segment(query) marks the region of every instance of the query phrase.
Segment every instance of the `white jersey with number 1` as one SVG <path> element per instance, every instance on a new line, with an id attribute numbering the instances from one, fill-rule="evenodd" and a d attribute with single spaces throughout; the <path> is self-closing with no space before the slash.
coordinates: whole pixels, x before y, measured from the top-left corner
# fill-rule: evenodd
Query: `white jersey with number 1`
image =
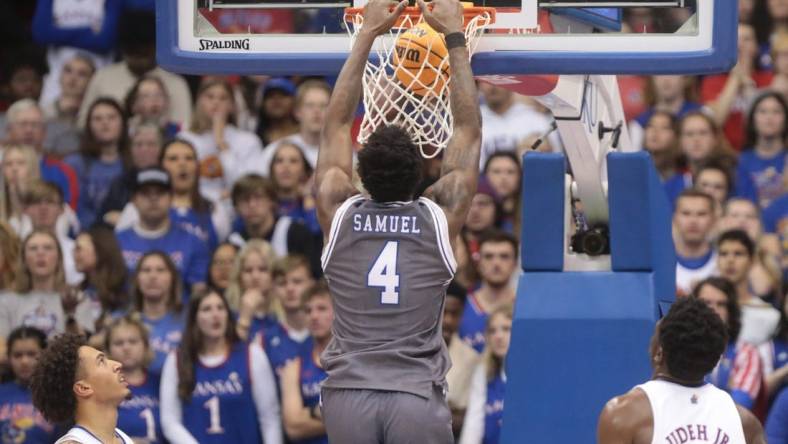
<path id="1" fill-rule="evenodd" d="M 101 440 L 88 430 L 86 428 L 76 425 L 70 429 L 67 433 L 55 442 L 55 444 L 60 444 L 71 441 L 83 444 L 103 444 Z M 124 444 L 133 444 L 132 439 L 119 429 L 115 428 L 115 433 L 121 440 Z"/>
<path id="2" fill-rule="evenodd" d="M 740 416 L 732 398 L 725 392 L 708 383 L 698 387 L 685 386 L 662 380 L 655 380 L 636 386 L 647 394 L 653 414 L 653 431 L 652 444 L 679 444 L 700 442 L 714 444 L 746 444 Z"/>

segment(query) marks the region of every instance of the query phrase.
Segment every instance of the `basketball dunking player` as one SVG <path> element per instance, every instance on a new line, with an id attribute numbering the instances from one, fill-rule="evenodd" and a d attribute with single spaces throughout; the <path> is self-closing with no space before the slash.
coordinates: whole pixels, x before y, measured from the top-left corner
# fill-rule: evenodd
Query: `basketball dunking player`
<path id="1" fill-rule="evenodd" d="M 717 444 L 765 444 L 761 425 L 749 411 L 736 405 L 727 393 L 704 381 L 704 377 L 715 367 L 725 349 L 727 342 L 726 328 L 719 316 L 702 301 L 695 298 L 682 298 L 673 304 L 669 312 L 658 324 L 651 342 L 650 351 L 654 373 L 653 379 L 634 388 L 626 394 L 614 398 L 608 402 L 601 414 L 598 427 L 598 443 L 603 444 L 675 444 L 701 442 Z"/>
<path id="2" fill-rule="evenodd" d="M 86 345 L 81 336 L 66 334 L 58 337 L 42 352 L 31 380 L 32 399 L 35 406 L 47 420 L 57 423 L 69 423 L 74 421 L 75 425 L 54 444 L 133 444 L 132 440 L 116 427 L 118 414 L 116 409 L 131 393 L 121 371 L 121 364 L 106 357 L 104 353 Z"/>
<path id="3" fill-rule="evenodd" d="M 364 10 L 364 23 L 338 79 L 327 112 L 316 172 L 318 218 L 326 236 L 322 264 L 334 303 L 333 338 L 321 358 L 328 375 L 322 389 L 322 413 L 330 442 L 347 443 L 452 443 L 451 414 L 445 398 L 445 378 L 450 362 L 441 331 L 441 317 L 446 289 L 457 267 L 451 245 L 464 221 L 477 186 L 480 145 L 480 118 L 477 97 L 464 37 L 462 7 L 458 0 L 434 0 L 429 6 L 419 1 L 424 19 L 435 30 L 445 35 L 451 69 L 450 95 L 454 129 L 444 154 L 440 179 L 420 199 L 413 196 L 421 179 L 423 158 L 407 132 L 396 126 L 378 127 L 358 154 L 358 175 L 371 198 L 362 197 L 352 185 L 352 155 L 351 126 L 362 92 L 362 75 L 374 38 L 390 29 L 408 1 L 372 0 Z"/>

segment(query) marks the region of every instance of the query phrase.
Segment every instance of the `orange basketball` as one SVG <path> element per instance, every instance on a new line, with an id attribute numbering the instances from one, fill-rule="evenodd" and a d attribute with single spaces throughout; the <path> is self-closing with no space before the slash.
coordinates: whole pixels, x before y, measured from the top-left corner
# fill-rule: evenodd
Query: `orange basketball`
<path id="1" fill-rule="evenodd" d="M 427 23 L 421 23 L 403 32 L 396 40 L 392 60 L 395 69 L 394 74 L 401 84 L 415 94 L 423 96 L 430 90 L 439 93 L 449 79 L 450 72 L 448 62 L 448 53 L 443 36 L 434 30 Z"/>

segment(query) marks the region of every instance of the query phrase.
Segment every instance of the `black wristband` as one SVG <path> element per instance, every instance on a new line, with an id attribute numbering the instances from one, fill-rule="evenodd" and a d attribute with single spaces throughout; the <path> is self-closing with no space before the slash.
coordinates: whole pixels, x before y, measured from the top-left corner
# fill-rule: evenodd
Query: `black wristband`
<path id="1" fill-rule="evenodd" d="M 458 31 L 445 35 L 445 40 L 447 51 L 457 47 L 466 47 L 466 39 L 464 33 Z"/>

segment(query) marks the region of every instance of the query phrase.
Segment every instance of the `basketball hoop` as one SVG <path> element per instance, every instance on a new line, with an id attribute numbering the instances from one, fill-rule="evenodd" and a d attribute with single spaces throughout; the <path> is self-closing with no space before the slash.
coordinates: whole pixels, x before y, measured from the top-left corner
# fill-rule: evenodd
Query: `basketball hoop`
<path id="1" fill-rule="evenodd" d="M 434 158 L 445 147 L 452 133 L 453 121 L 450 110 L 449 87 L 450 78 L 448 53 L 435 51 L 432 44 L 418 47 L 408 39 L 405 47 L 400 47 L 400 51 L 413 49 L 425 52 L 432 60 L 438 52 L 441 57 L 430 63 L 423 59 L 421 65 L 413 66 L 413 59 L 397 54 L 396 45 L 400 36 L 424 22 L 421 11 L 418 7 L 407 7 L 387 35 L 377 40 L 374 50 L 378 58 L 368 60 L 363 77 L 365 114 L 359 131 L 358 142 L 363 144 L 379 125 L 398 125 L 407 130 L 425 158 Z M 465 33 L 469 55 L 473 55 L 484 29 L 495 21 L 495 9 L 487 7 L 465 7 L 464 12 Z M 351 48 L 363 24 L 363 8 L 346 8 L 344 17 L 351 40 Z M 411 76 L 407 86 L 397 77 L 404 72 Z M 425 153 L 427 147 L 431 154 Z"/>

